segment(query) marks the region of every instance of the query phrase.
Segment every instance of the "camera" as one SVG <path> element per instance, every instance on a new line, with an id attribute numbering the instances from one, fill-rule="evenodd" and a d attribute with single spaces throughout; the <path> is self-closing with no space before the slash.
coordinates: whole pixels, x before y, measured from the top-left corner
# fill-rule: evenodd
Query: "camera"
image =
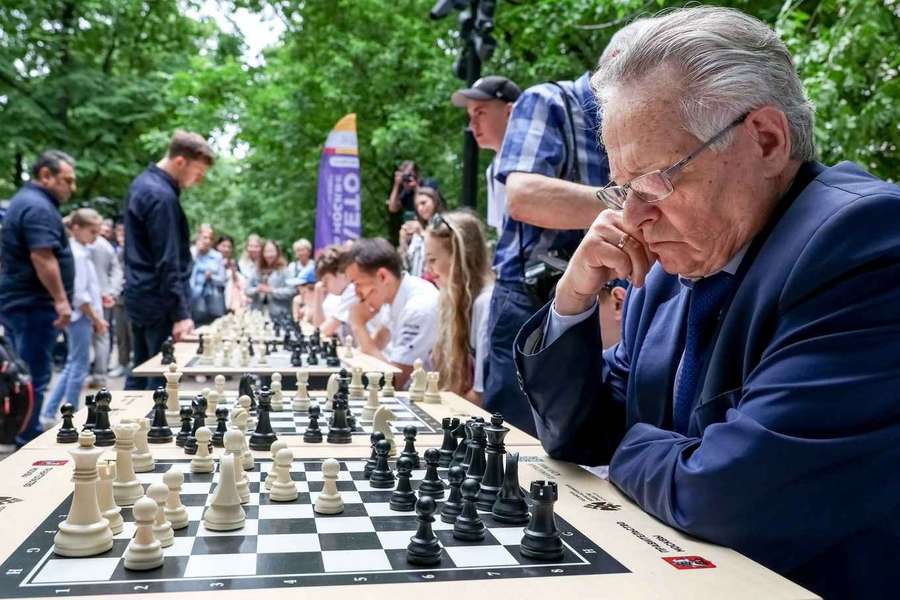
<path id="1" fill-rule="evenodd" d="M 536 259 L 526 264 L 524 268 L 524 287 L 535 305 L 542 306 L 548 302 L 554 295 L 556 285 L 566 269 L 568 261 L 554 253 L 539 254 Z"/>
<path id="2" fill-rule="evenodd" d="M 404 173 L 401 179 L 404 184 L 408 184 L 414 181 L 415 180 L 415 176 L 411 173 Z"/>

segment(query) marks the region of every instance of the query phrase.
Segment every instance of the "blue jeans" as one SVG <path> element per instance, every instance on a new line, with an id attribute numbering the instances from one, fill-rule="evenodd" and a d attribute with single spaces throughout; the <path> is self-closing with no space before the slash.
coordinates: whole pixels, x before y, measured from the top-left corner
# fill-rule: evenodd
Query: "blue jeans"
<path id="1" fill-rule="evenodd" d="M 27 365 L 31 375 L 34 394 L 34 408 L 27 426 L 16 438 L 16 444 L 22 446 L 42 433 L 39 420 L 44 394 L 51 378 L 52 351 L 58 332 L 52 325 L 57 316 L 54 308 L 49 308 L 17 309 L 3 313 L 0 317 L 7 335 L 20 357 Z"/>
<path id="2" fill-rule="evenodd" d="M 489 350 L 485 365 L 484 408 L 489 412 L 500 412 L 506 421 L 535 437 L 537 433 L 530 405 L 520 386 L 514 358 L 513 347 L 516 336 L 523 325 L 541 306 L 535 306 L 530 296 L 518 286 L 506 285 L 497 281 L 491 299 L 488 327 L 489 343 Z"/>
<path id="3" fill-rule="evenodd" d="M 90 356 L 93 332 L 90 320 L 83 316 L 77 320 L 71 323 L 68 328 L 68 352 L 66 364 L 52 393 L 42 411 L 42 417 L 54 420 L 63 401 L 70 404 L 77 410 L 79 406 L 79 399 L 82 387 L 90 369 Z"/>
<path id="4" fill-rule="evenodd" d="M 159 353 L 163 342 L 171 335 L 173 324 L 170 320 L 165 319 L 152 325 L 140 324 L 131 320 L 133 359 L 133 365 L 137 367 Z M 162 377 L 150 378 L 136 377 L 130 374 L 125 381 L 124 390 L 154 390 L 160 386 L 165 386 L 165 381 Z"/>

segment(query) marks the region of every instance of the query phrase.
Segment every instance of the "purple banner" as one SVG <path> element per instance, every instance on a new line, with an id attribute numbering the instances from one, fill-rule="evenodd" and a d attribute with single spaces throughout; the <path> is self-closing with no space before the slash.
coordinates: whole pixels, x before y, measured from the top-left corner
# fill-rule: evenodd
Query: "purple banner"
<path id="1" fill-rule="evenodd" d="M 341 244 L 349 240 L 359 239 L 361 232 L 360 174 L 356 129 L 356 114 L 349 114 L 342 118 L 328 136 L 321 158 L 318 185 L 315 235 L 315 250 L 319 251 L 330 244 Z"/>

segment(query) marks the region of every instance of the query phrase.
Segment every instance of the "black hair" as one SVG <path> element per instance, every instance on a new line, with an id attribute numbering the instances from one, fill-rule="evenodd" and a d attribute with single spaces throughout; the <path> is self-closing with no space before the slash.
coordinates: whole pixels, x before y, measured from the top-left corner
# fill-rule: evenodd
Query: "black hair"
<path id="1" fill-rule="evenodd" d="M 349 253 L 349 263 L 354 263 L 362 270 L 371 274 L 381 268 L 385 268 L 399 279 L 402 274 L 402 266 L 401 259 L 396 249 L 384 238 L 358 239 L 353 245 Z"/>
<path id="2" fill-rule="evenodd" d="M 36 160 L 31 171 L 33 179 L 37 179 L 42 168 L 46 167 L 53 175 L 57 175 L 60 170 L 60 163 L 65 162 L 74 168 L 75 164 L 75 159 L 63 151 L 57 150 L 46 150 Z"/>

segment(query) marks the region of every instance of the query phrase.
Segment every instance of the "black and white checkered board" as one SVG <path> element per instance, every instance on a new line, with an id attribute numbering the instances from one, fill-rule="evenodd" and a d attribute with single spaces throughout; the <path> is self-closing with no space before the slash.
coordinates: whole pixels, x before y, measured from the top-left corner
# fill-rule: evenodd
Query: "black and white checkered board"
<path id="1" fill-rule="evenodd" d="M 487 513 L 481 513 L 488 532 L 483 542 L 463 542 L 452 538 L 452 527 L 437 519 L 433 528 L 443 547 L 441 564 L 432 568 L 416 567 L 406 562 L 406 547 L 417 526 L 414 512 L 398 513 L 389 508 L 390 491 L 374 490 L 363 476 L 364 461 L 342 461 L 338 484 L 346 508 L 342 514 L 329 516 L 313 514 L 313 504 L 322 487 L 321 459 L 295 460 L 291 472 L 300 492 L 296 501 L 285 503 L 271 502 L 263 484 L 272 462 L 259 460 L 255 471 L 247 473 L 251 492 L 244 529 L 230 532 L 212 532 L 201 526 L 202 514 L 216 487 L 218 474 L 190 474 L 187 460 L 178 459 L 157 462 L 154 472 L 137 475 L 144 484 L 162 481 L 163 473 L 174 465 L 186 472 L 182 498 L 190 517 L 189 527 L 175 532 L 175 545 L 165 549 L 164 566 L 150 571 L 126 571 L 122 557 L 135 528 L 131 509 L 121 509 L 126 528 L 114 538 L 114 548 L 102 555 L 85 558 L 63 558 L 52 553 L 53 537 L 60 522 L 65 519 L 71 500 L 71 494 L 0 567 L 0 597 L 66 596 L 289 587 L 462 580 L 624 573 L 628 570 L 570 524 L 557 517 L 565 546 L 564 559 L 550 563 L 529 560 L 519 553 L 523 527 L 499 524 Z M 413 487 L 423 478 L 425 470 L 413 471 Z"/>
<path id="2" fill-rule="evenodd" d="M 246 364 L 242 363 L 238 352 L 233 352 L 231 359 L 226 365 L 212 365 L 200 363 L 201 356 L 197 355 L 192 356 L 187 362 L 185 367 L 216 366 L 224 366 L 238 368 L 244 368 L 251 371 L 257 368 L 280 369 L 286 372 L 299 368 L 291 363 L 291 353 L 281 350 L 267 355 L 265 364 L 259 362 L 259 354 L 252 356 Z M 320 356 L 317 365 L 308 365 L 307 354 L 302 354 L 302 367 L 307 367 L 327 372 L 338 372 L 344 365 L 342 360 L 342 367 L 330 367 L 326 365 L 326 359 Z"/>
<path id="3" fill-rule="evenodd" d="M 415 403 L 396 397 L 382 397 L 380 401 L 381 405 L 388 406 L 396 418 L 391 421 L 392 432 L 401 436 L 404 428 L 411 425 L 415 426 L 420 434 L 443 434 L 440 423 Z M 288 436 L 303 435 L 309 423 L 309 418 L 307 412 L 292 411 L 291 402 L 294 392 L 285 393 L 282 411 L 270 411 L 269 416 L 273 429 L 277 436 Z M 373 421 L 362 419 L 362 407 L 366 404 L 366 400 L 350 400 L 349 405 L 357 420 L 357 425 L 353 433 L 367 436 L 373 432 Z M 331 411 L 324 411 L 318 421 L 324 437 L 328 435 L 328 421 L 331 416 Z M 218 405 L 227 407 L 229 411 L 233 410 L 236 393 L 226 394 L 226 401 Z M 181 406 L 190 408 L 192 396 L 183 395 L 178 398 Z M 146 416 L 152 419 L 152 410 Z"/>

